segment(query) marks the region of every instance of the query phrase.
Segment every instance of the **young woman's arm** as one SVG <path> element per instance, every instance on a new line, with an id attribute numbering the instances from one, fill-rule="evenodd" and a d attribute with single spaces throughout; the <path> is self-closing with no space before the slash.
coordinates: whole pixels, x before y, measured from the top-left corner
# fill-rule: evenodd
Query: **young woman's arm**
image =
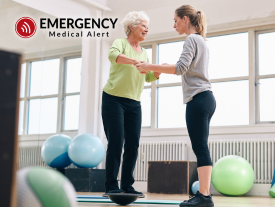
<path id="1" fill-rule="evenodd" d="M 196 52 L 196 44 L 194 38 L 195 37 L 189 36 L 185 41 L 183 48 L 183 50 L 178 62 L 176 64 L 170 65 L 166 64 L 162 65 L 156 65 L 143 62 L 140 63 L 135 65 L 137 68 L 141 73 L 143 72 L 152 71 L 170 74 L 182 75 L 188 71 L 192 61 L 195 56 Z"/>
<path id="2" fill-rule="evenodd" d="M 142 62 L 141 60 L 141 63 L 135 65 L 136 67 L 141 73 L 146 72 L 153 71 L 158 73 L 175 74 L 176 72 L 176 65 L 170 65 L 166 64 L 164 65 L 160 65 L 150 64 L 146 62 Z"/>

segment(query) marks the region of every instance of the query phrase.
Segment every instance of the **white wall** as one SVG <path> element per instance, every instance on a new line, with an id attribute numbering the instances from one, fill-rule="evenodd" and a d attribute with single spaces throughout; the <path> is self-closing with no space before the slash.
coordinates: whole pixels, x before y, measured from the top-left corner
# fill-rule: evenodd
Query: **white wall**
<path id="1" fill-rule="evenodd" d="M 108 17 L 119 18 L 118 22 L 130 11 L 134 11 L 144 10 L 150 17 L 149 33 L 146 40 L 152 40 L 162 38 L 170 38 L 178 35 L 173 28 L 173 18 L 174 10 L 183 4 L 190 4 L 201 10 L 206 14 L 208 27 L 208 31 L 231 29 L 233 27 L 238 28 L 249 25 L 261 25 L 275 23 L 275 0 L 269 0 L 256 1 L 246 0 L 234 0 L 230 1 L 224 0 L 188 0 L 183 2 L 180 0 L 141 0 L 137 1 L 131 0 L 97 0 L 97 2 L 107 6 L 113 10 L 109 12 L 103 12 L 103 16 Z M 57 49 L 64 48 L 68 48 L 81 45 L 81 38 L 49 38 L 42 34 L 46 31 L 37 29 L 37 33 L 32 38 L 22 40 L 14 31 L 14 25 L 17 20 L 24 16 L 29 16 L 39 23 L 39 18 L 46 17 L 53 17 L 54 11 L 49 14 L 41 11 L 44 9 L 38 7 L 39 3 L 35 6 L 41 10 L 40 11 L 14 2 L 10 0 L 2 0 L 0 4 L 0 35 L 1 39 L 0 44 L 0 48 L 4 48 L 14 50 L 18 50 L 24 53 L 31 53 Z M 51 11 L 54 10 L 60 11 L 60 16 L 70 16 L 66 11 L 76 7 L 76 5 L 83 0 L 61 0 L 52 5 Z M 110 30 L 110 37 L 106 40 L 111 42 L 116 38 L 125 36 L 121 27 L 118 23 L 115 30 Z M 83 12 L 85 8 L 79 6 L 79 12 L 71 12 L 71 17 L 83 16 Z M 66 2 L 66 7 L 61 7 L 61 2 Z M 32 2 L 30 0 L 21 2 Z"/>

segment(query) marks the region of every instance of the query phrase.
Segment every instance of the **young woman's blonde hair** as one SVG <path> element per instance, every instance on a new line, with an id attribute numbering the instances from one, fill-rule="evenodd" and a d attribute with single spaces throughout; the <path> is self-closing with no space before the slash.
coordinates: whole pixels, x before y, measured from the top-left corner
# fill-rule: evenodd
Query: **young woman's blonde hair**
<path id="1" fill-rule="evenodd" d="M 196 28 L 197 33 L 199 33 L 205 40 L 207 26 L 206 23 L 206 19 L 204 13 L 201 11 L 197 11 L 193 6 L 187 5 L 183 5 L 175 10 L 176 15 L 182 19 L 185 15 L 186 16 L 190 19 L 190 23 Z"/>

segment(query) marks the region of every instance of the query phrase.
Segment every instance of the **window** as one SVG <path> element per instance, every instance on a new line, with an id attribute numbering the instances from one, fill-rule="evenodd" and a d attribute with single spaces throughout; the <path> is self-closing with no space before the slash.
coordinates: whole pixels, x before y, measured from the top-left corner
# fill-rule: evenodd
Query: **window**
<path id="1" fill-rule="evenodd" d="M 157 95 L 158 99 L 157 104 L 157 128 L 171 128 L 186 127 L 185 118 L 185 107 L 183 103 L 183 99 L 181 83 L 182 81 L 180 76 L 168 74 L 161 74 L 160 78 L 157 85 Z M 170 64 L 176 64 L 182 52 L 184 41 L 173 42 L 160 44 L 158 46 L 159 55 L 158 56 L 158 63 L 161 64 L 165 63 Z"/>
<path id="2" fill-rule="evenodd" d="M 183 100 L 182 87 L 180 86 L 172 86 L 168 87 L 159 87 L 158 90 L 158 128 L 173 128 L 186 127 L 185 116 L 185 107 L 183 104 Z"/>
<path id="3" fill-rule="evenodd" d="M 66 84 L 64 96 L 64 122 L 63 129 L 66 130 L 76 130 L 78 129 L 79 117 L 79 110 L 75 110 L 79 108 L 80 94 L 81 72 L 81 63 L 82 59 L 80 58 L 75 58 L 73 59 L 67 59 L 66 62 Z"/>
<path id="4" fill-rule="evenodd" d="M 19 117 L 18 130 L 18 134 L 21 135 L 23 134 L 24 125 L 23 121 L 24 123 L 24 100 L 21 100 L 19 103 Z"/>
<path id="5" fill-rule="evenodd" d="M 39 134 L 54 133 L 56 132 L 57 122 L 57 114 L 58 100 L 57 96 L 52 98 L 32 99 L 29 100 L 29 107 L 28 112 L 29 110 L 28 119 L 28 134 Z"/>
<path id="6" fill-rule="evenodd" d="M 249 75 L 248 44 L 248 33 L 239 33 L 237 34 L 226 35 L 207 38 L 206 42 L 208 46 L 210 55 L 209 64 L 209 78 L 212 83 L 212 90 L 217 102 L 216 111 L 210 123 L 211 126 L 247 125 L 249 124 L 249 84 L 248 79 Z"/>
<path id="7" fill-rule="evenodd" d="M 141 95 L 141 99 L 142 113 L 142 127 L 150 127 L 151 125 L 151 88 L 147 88 L 145 89 L 144 89 Z"/>
<path id="8" fill-rule="evenodd" d="M 249 125 L 253 115 L 250 109 L 251 103 L 251 97 L 249 96 L 254 89 L 251 84 L 250 80 L 252 75 L 249 70 L 252 65 L 249 65 L 249 36 L 248 31 L 239 33 L 208 37 L 206 43 L 208 46 L 210 54 L 209 65 L 209 78 L 212 84 L 212 89 L 217 101 L 216 111 L 211 121 L 211 126 L 228 126 Z M 151 129 L 158 128 L 182 128 L 186 127 L 185 118 L 185 110 L 186 106 L 183 103 L 181 83 L 181 76 L 161 74 L 159 82 L 155 82 L 150 86 L 145 86 L 145 89 L 151 89 L 151 103 L 148 99 L 146 102 L 151 104 Z M 259 120 L 262 122 L 275 122 L 275 107 L 271 107 L 275 104 L 275 95 L 272 95 L 275 87 L 275 65 L 272 60 L 272 52 L 275 47 L 275 31 L 270 32 L 258 32 L 258 65 L 259 69 L 256 78 L 257 85 Z M 181 54 L 184 43 L 183 40 L 172 42 L 154 42 L 150 53 L 156 54 L 156 63 L 160 64 L 164 63 L 175 64 L 178 60 Z"/>
<path id="9" fill-rule="evenodd" d="M 176 42 L 160 44 L 158 46 L 159 49 L 158 64 L 162 65 L 163 63 L 172 64 L 176 64 L 182 52 L 183 48 L 184 41 L 178 41 L 180 42 Z M 181 82 L 181 76 L 172 75 L 168 74 L 163 74 L 162 73 L 161 78 L 158 83 L 160 84 L 169 83 Z"/>
<path id="10" fill-rule="evenodd" d="M 249 73 L 248 66 L 248 33 L 238 33 L 240 34 L 235 34 L 219 36 L 207 38 L 206 42 L 209 49 L 210 58 L 209 61 L 209 78 L 213 80 L 214 79 L 230 78 L 237 77 L 241 77 L 248 76 L 248 71 Z"/>
<path id="11" fill-rule="evenodd" d="M 256 74 L 256 81 L 255 86 L 256 84 L 257 114 L 256 112 L 257 123 L 275 123 L 275 92 L 274 94 L 275 88 L 275 65 L 274 61 L 275 43 L 275 31 L 262 31 L 257 33 L 257 42 L 256 46 L 257 50 L 256 58 L 257 62 L 256 67 L 257 67 Z"/>
<path id="12" fill-rule="evenodd" d="M 145 82 L 144 86 L 145 86 L 140 99 L 141 99 L 142 113 L 142 127 L 150 127 L 151 125 L 151 83 L 149 83 Z M 147 46 L 146 50 L 149 60 L 150 63 L 152 63 L 152 48 L 148 47 Z"/>
<path id="13" fill-rule="evenodd" d="M 26 71 L 26 63 L 23 63 L 21 66 L 21 71 L 20 90 L 20 94 L 19 111 L 19 117 L 18 130 L 18 134 L 21 135 L 23 134 L 24 124 L 24 102 L 23 98 L 25 97 L 25 87 Z"/>
<path id="14" fill-rule="evenodd" d="M 249 85 L 248 80 L 241 80 L 239 81 L 218 82 L 212 83 L 212 89 L 217 103 L 215 112 L 211 120 L 210 125 L 213 126 L 219 126 L 242 125 L 249 125 Z"/>
<path id="15" fill-rule="evenodd" d="M 19 112 L 19 129 L 18 131 L 19 135 L 34 134 L 41 134 L 56 133 L 68 130 L 78 130 L 79 103 L 81 74 L 81 57 L 64 57 L 62 56 L 51 59 L 32 61 L 28 61 L 22 64 L 21 73 L 21 82 Z M 65 65 L 64 69 L 61 65 Z"/>
<path id="16" fill-rule="evenodd" d="M 30 89 L 28 99 L 28 127 L 27 134 L 37 134 L 54 133 L 56 132 L 57 122 L 58 98 L 59 73 L 60 65 L 60 59 L 49 59 L 51 60 L 37 61 L 30 62 Z"/>

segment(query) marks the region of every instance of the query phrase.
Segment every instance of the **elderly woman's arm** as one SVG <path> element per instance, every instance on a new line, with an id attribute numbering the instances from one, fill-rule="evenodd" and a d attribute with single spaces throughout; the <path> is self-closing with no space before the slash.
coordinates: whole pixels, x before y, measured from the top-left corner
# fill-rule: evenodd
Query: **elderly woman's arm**
<path id="1" fill-rule="evenodd" d="M 130 58 L 123 54 L 121 54 L 117 56 L 116 61 L 117 64 L 130 64 L 134 65 L 139 63 L 141 62 L 135 59 Z"/>
<path id="2" fill-rule="evenodd" d="M 111 63 L 124 64 L 130 64 L 134 65 L 139 63 L 140 62 L 135 59 L 129 58 L 129 57 L 123 54 L 123 46 L 120 40 L 119 39 L 115 40 L 109 50 L 108 57 Z"/>

